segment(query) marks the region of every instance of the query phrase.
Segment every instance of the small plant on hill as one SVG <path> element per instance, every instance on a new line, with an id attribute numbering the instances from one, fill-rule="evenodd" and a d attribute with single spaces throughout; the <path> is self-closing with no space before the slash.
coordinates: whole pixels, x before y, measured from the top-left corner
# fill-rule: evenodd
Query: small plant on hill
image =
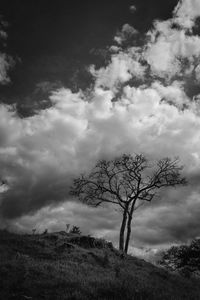
<path id="1" fill-rule="evenodd" d="M 70 224 L 68 222 L 66 225 L 66 232 L 69 233 L 70 228 Z"/>
<path id="2" fill-rule="evenodd" d="M 34 235 L 36 233 L 36 229 L 34 229 L 36 228 L 32 229 L 32 234 Z"/>
<path id="3" fill-rule="evenodd" d="M 74 234 L 78 234 L 81 235 L 81 231 L 79 227 L 77 226 L 73 226 L 71 230 L 70 229 L 70 233 Z"/>

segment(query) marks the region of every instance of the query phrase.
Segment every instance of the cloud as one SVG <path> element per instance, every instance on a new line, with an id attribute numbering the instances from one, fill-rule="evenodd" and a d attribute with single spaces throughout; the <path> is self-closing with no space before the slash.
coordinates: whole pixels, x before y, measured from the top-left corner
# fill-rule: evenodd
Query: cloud
<path id="1" fill-rule="evenodd" d="M 11 57 L 4 53 L 0 53 L 0 84 L 8 84 L 10 81 L 10 79 L 8 75 L 8 70 L 14 66 L 14 61 Z"/>
<path id="2" fill-rule="evenodd" d="M 8 84 L 10 81 L 10 79 L 8 75 L 8 70 L 14 66 L 14 61 L 12 57 L 1 51 L 0 52 L 0 84 L 5 85 L 3 84 Z M 3 46 L 4 47 L 6 46 L 5 42 L 7 38 L 7 34 L 5 30 L 5 29 L 8 25 L 8 23 L 4 21 L 1 15 L 0 16 L 0 42 Z"/>
<path id="3" fill-rule="evenodd" d="M 137 9 L 135 5 L 131 5 L 129 8 L 129 9 L 131 13 L 135 13 Z"/>
<path id="4" fill-rule="evenodd" d="M 142 211 L 135 219 L 135 223 L 136 229 L 133 235 L 135 239 L 147 245 L 157 245 L 159 244 L 168 245 L 171 243 L 184 243 L 198 236 L 200 223 L 198 217 L 200 210 L 199 192 L 191 192 L 184 197 L 175 205 L 162 204 Z"/>
<path id="5" fill-rule="evenodd" d="M 0 15 L 0 36 L 1 42 L 6 40 L 8 36 L 6 32 L 6 29 L 8 26 L 9 25 L 8 22 L 5 21 L 2 15 Z"/>
<path id="6" fill-rule="evenodd" d="M 185 79 L 193 74 L 195 69 L 199 65 L 200 45 L 200 37 L 188 31 L 188 27 L 183 25 L 184 21 L 186 24 L 190 19 L 190 30 L 192 30 L 196 23 L 195 22 L 196 18 L 200 15 L 198 1 L 181 1 L 175 9 L 172 18 L 164 21 L 155 20 L 153 24 L 153 28 L 147 32 L 145 39 L 144 37 L 143 45 L 139 47 L 133 47 L 130 45 L 141 44 L 141 41 L 137 31 L 133 27 L 128 24 L 122 25 L 122 30 L 117 33 L 114 39 L 118 44 L 118 46 L 123 46 L 123 53 L 125 52 L 123 44 L 129 45 L 128 50 L 126 50 L 126 54 L 132 61 L 133 59 L 132 54 L 130 49 L 134 49 L 135 53 L 137 53 L 137 58 L 134 59 L 140 64 L 140 70 L 142 70 L 143 68 L 143 77 L 145 73 L 152 81 L 156 77 L 169 82 L 177 78 L 181 78 Z M 117 53 L 114 54 L 111 59 L 116 59 L 116 57 L 120 58 L 120 49 L 119 47 Z M 150 72 L 144 72 L 148 68 L 150 68 Z M 128 62 L 128 59 L 126 60 L 130 66 L 132 64 Z M 142 73 L 138 71 L 138 76 Z M 126 70 L 129 71 L 129 70 L 126 66 Z M 197 81 L 198 79 L 198 73 L 197 75 Z"/>
<path id="7" fill-rule="evenodd" d="M 114 41 L 116 41 L 120 46 L 123 42 L 127 42 L 126 41 L 131 39 L 135 37 L 134 36 L 138 34 L 138 31 L 134 28 L 128 24 L 124 24 L 122 27 L 121 31 L 118 31 L 115 37 L 114 36 Z"/>
<path id="8" fill-rule="evenodd" d="M 185 27 L 178 28 L 172 26 L 179 16 L 186 18 L 182 12 L 186 1 L 181 1 L 172 19 L 165 21 L 156 21 L 152 30 L 147 35 L 142 45 L 135 46 L 129 45 L 125 49 L 120 45 L 111 49 L 111 58 L 107 66 L 98 69 L 94 66 L 89 67 L 94 79 L 94 86 L 87 92 L 81 91 L 74 93 L 69 89 L 57 87 L 50 95 L 51 106 L 37 112 L 30 117 L 21 118 L 17 113 L 14 106 L 0 104 L 0 154 L 1 176 L 7 181 L 9 188 L 0 194 L 1 226 L 5 225 L 22 230 L 38 227 L 42 230 L 47 227 L 54 231 L 64 227 L 66 223 L 73 223 L 81 227 L 86 232 L 111 239 L 117 243 L 120 216 L 112 209 L 99 208 L 95 210 L 78 203 L 70 197 L 69 192 L 73 177 L 78 176 L 81 172 L 89 170 L 99 158 L 110 158 L 123 153 L 143 153 L 152 160 L 167 156 L 173 157 L 177 155 L 185 166 L 184 173 L 190 184 L 184 189 L 162 191 L 158 199 L 137 212 L 134 222 L 133 241 L 140 245 L 158 245 L 187 240 L 196 236 L 199 223 L 199 210 L 200 146 L 200 105 L 198 92 L 193 99 L 186 92 L 191 80 L 195 78 L 198 85 L 199 71 L 199 37 L 187 33 Z M 49 84 L 42 82 L 39 88 L 49 88 Z M 190 20 L 195 18 L 189 10 Z M 189 61 L 193 68 L 188 68 Z"/>
<path id="9" fill-rule="evenodd" d="M 0 159 L 2 175 L 7 181 L 10 189 L 2 194 L 1 205 L 1 212 L 4 217 L 11 218 L 35 211 L 46 205 L 53 204 L 69 199 L 68 191 L 72 178 L 84 170 L 89 170 L 99 157 L 112 157 L 124 152 L 146 152 L 150 157 L 155 158 L 167 155 L 172 156 L 177 153 L 185 164 L 191 163 L 188 167 L 188 172 L 197 171 L 198 159 L 200 120 L 196 113 L 197 106 L 192 106 L 181 112 L 178 107 L 161 101 L 162 96 L 154 87 L 144 88 L 137 88 L 126 86 L 123 90 L 121 100 L 112 104 L 112 91 L 96 88 L 93 92 L 93 98 L 89 103 L 82 93 L 73 94 L 70 90 L 61 89 L 51 94 L 51 99 L 53 106 L 40 112 L 32 117 L 21 119 L 11 107 L 2 105 L 0 109 L 0 126 L 1 130 L 0 151 Z M 163 87 L 155 83 L 157 89 Z"/>
<path id="10" fill-rule="evenodd" d="M 183 63 L 183 60 L 187 60 L 190 64 L 190 69 L 192 73 L 191 65 L 195 65 L 197 63 L 200 53 L 200 37 L 188 35 L 184 29 L 179 30 L 172 28 L 173 20 L 162 22 L 158 21 L 154 23 L 154 27 L 153 31 L 149 32 L 150 41 L 147 46 L 144 56 L 146 60 L 150 66 L 152 74 L 157 75 L 155 76 L 166 78 L 168 79 L 176 75 L 180 75 L 181 71 L 184 78 L 186 71 L 188 76 L 188 70 Z"/>
<path id="11" fill-rule="evenodd" d="M 198 83 L 200 82 L 200 65 L 197 65 L 196 69 L 195 67 L 195 76 Z"/>
<path id="12" fill-rule="evenodd" d="M 72 201 L 68 201 L 57 207 L 47 206 L 43 208 L 36 213 L 32 215 L 25 215 L 18 220 L 14 219 L 4 222 L 4 226 L 7 226 L 10 230 L 14 230 L 18 232 L 31 232 L 33 228 L 36 228 L 37 232 L 42 233 L 47 227 L 50 233 L 51 232 L 62 230 L 66 230 L 66 224 L 74 225 L 79 226 L 83 234 L 94 234 L 100 238 L 105 237 L 113 241 L 117 245 L 118 232 L 119 228 L 119 218 L 120 216 L 118 212 L 114 210 L 106 209 L 102 207 L 97 210 L 94 208 L 88 207 L 80 203 Z"/>
<path id="13" fill-rule="evenodd" d="M 159 81 L 155 81 L 152 85 L 153 88 L 157 91 L 164 101 L 168 101 L 168 103 L 170 103 L 180 108 L 181 109 L 185 107 L 183 106 L 190 106 L 190 100 L 189 98 L 184 91 L 183 82 L 175 81 L 173 81 L 170 85 L 166 86 L 162 85 Z"/>
<path id="14" fill-rule="evenodd" d="M 130 80 L 134 78 L 143 79 L 146 71 L 146 66 L 142 65 L 141 58 L 140 50 L 136 47 L 132 47 L 127 51 L 123 51 L 119 48 L 116 53 L 112 54 L 110 64 L 104 68 L 104 67 L 97 70 L 91 65 L 90 71 L 96 79 L 95 86 L 98 87 L 108 88 L 116 92 L 118 87 L 122 85 Z"/>
<path id="15" fill-rule="evenodd" d="M 190 29 L 194 26 L 196 18 L 200 16 L 200 2 L 197 0 L 182 0 L 181 2 L 180 0 L 174 11 L 174 16 L 178 24 L 185 28 Z"/>

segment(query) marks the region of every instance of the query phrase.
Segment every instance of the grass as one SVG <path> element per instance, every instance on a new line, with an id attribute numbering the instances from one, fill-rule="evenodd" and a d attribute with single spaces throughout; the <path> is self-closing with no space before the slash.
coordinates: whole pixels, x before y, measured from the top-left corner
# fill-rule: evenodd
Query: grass
<path id="1" fill-rule="evenodd" d="M 158 268 L 149 263 L 134 257 L 128 256 L 121 258 L 120 253 L 109 244 L 94 238 L 61 232 L 43 235 L 18 235 L 4 231 L 0 231 L 0 299 L 5 300 L 15 299 L 56 300 L 99 300 L 114 299 L 133 300 L 148 300 L 155 299 L 166 300 L 185 299 L 190 300 L 200 299 L 200 281 L 193 279 L 188 279 L 175 275 L 169 273 L 163 269 Z"/>

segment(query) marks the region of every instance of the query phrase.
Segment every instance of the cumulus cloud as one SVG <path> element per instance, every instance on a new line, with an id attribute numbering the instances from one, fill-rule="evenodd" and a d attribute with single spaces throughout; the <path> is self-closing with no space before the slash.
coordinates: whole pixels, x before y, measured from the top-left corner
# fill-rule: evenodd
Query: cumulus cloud
<path id="1" fill-rule="evenodd" d="M 128 60 L 137 61 L 137 68 L 135 65 L 134 67 L 139 76 L 144 75 L 146 69 L 149 68 L 151 72 L 146 72 L 147 77 L 153 80 L 157 77 L 168 82 L 174 81 L 177 77 L 185 80 L 188 76 L 192 76 L 196 72 L 196 78 L 198 81 L 198 70 L 200 51 L 200 37 L 197 35 L 193 35 L 191 30 L 195 25 L 195 21 L 200 14 L 198 1 L 180 1 L 176 8 L 174 9 L 173 18 L 163 21 L 155 20 L 152 29 L 148 31 L 144 39 L 144 43 L 142 47 L 133 47 L 141 37 L 139 37 L 137 30 L 128 24 L 123 25 L 121 31 L 118 31 L 114 39 L 117 43 L 118 47 L 111 59 L 121 61 L 121 50 L 125 54 L 124 43 L 130 45 L 126 51 L 126 58 L 124 58 L 128 65 L 132 65 Z M 129 68 L 123 65 L 124 69 L 115 67 L 115 72 L 114 71 L 114 66 L 111 73 L 119 73 L 120 70 L 122 75 L 126 69 L 129 73 Z M 183 25 L 183 20 L 186 24 L 190 20 L 190 32 L 188 27 Z M 130 49 L 134 49 L 135 55 L 134 60 L 133 59 Z M 98 74 L 102 75 L 103 71 L 100 69 Z M 127 75 L 125 81 L 129 80 Z M 123 46 L 123 50 L 119 47 Z M 114 61 L 110 66 L 114 65 Z M 108 74 L 108 68 L 106 70 Z"/>
<path id="2" fill-rule="evenodd" d="M 198 83 L 200 82 L 200 65 L 197 65 L 196 69 L 195 67 L 195 76 Z"/>
<path id="3" fill-rule="evenodd" d="M 185 28 L 190 29 L 194 26 L 195 21 L 198 16 L 199 18 L 200 12 L 200 2 L 197 0 L 180 0 L 178 4 L 174 11 L 174 17 L 176 18 L 176 22 Z"/>
<path id="4" fill-rule="evenodd" d="M 152 158 L 162 157 L 167 155 L 171 156 L 175 154 L 179 155 L 184 164 L 188 164 L 188 173 L 197 171 L 198 162 L 200 119 L 196 113 L 197 107 L 192 106 L 181 112 L 178 107 L 161 101 L 162 97 L 155 87 L 143 88 L 138 88 L 127 86 L 123 90 L 123 94 L 120 101 L 112 103 L 112 93 L 99 88 L 94 91 L 92 102 L 88 102 L 81 93 L 74 94 L 70 91 L 65 89 L 58 90 L 52 94 L 51 99 L 53 106 L 31 117 L 22 119 L 9 107 L 1 106 L 0 110 L 1 116 L 1 142 L 0 157 L 2 177 L 6 179 L 10 188 L 1 195 L 1 213 L 4 217 L 11 218 L 35 211 L 46 205 L 53 204 L 69 199 L 68 192 L 72 177 L 91 167 L 99 157 L 110 157 L 125 152 L 144 152 Z"/>
<path id="5" fill-rule="evenodd" d="M 182 71 L 183 78 L 186 70 L 188 73 L 188 70 L 183 63 L 184 60 L 188 61 L 190 65 L 191 72 L 192 72 L 191 65 L 195 65 L 199 59 L 200 51 L 200 37 L 188 35 L 184 29 L 174 29 L 172 26 L 173 20 L 168 21 L 160 22 L 159 21 L 155 22 L 153 31 L 149 32 L 148 35 L 150 39 L 144 54 L 146 60 L 150 66 L 151 70 L 154 75 L 168 79 L 178 74 L 180 76 Z"/>
<path id="6" fill-rule="evenodd" d="M 191 105 L 189 97 L 186 94 L 184 90 L 183 83 L 183 82 L 178 81 L 174 81 L 169 85 L 165 86 L 160 83 L 161 82 L 156 81 L 154 83 L 153 81 L 152 87 L 157 90 L 157 91 L 164 101 L 168 101 L 168 103 L 170 103 L 180 108 L 181 109 L 188 105 L 190 106 Z"/>
<path id="7" fill-rule="evenodd" d="M 0 15 L 0 34 L 1 42 L 6 40 L 8 36 L 7 37 L 6 29 L 8 26 L 9 25 L 8 22 L 5 21 L 2 15 Z"/>
<path id="8" fill-rule="evenodd" d="M 198 79 L 198 67 L 190 72 L 184 58 L 195 65 L 199 58 L 199 36 L 187 35 L 186 28 L 177 29 L 171 25 L 178 16 L 185 16 L 181 12 L 188 1 L 182 1 L 176 9 L 173 20 L 155 22 L 153 30 L 147 34 L 144 45 L 136 47 L 131 45 L 124 49 L 119 45 L 111 53 L 110 63 L 106 66 L 98 69 L 91 65 L 90 70 L 94 77 L 95 83 L 89 94 L 82 91 L 75 93 L 65 88 L 59 88 L 51 93 L 50 100 L 52 105 L 30 117 L 22 118 L 17 114 L 14 107 L 0 105 L 0 154 L 1 174 L 10 187 L 0 193 L 1 226 L 6 225 L 23 230 L 36 226 L 42 230 L 47 227 L 53 230 L 61 229 L 68 223 L 75 223 L 86 232 L 117 241 L 120 215 L 111 208 L 107 210 L 103 208 L 94 210 L 78 203 L 69 196 L 69 189 L 73 177 L 78 176 L 81 172 L 89 170 L 99 158 L 110 158 L 123 153 L 143 153 L 152 160 L 167 156 L 171 157 L 178 155 L 185 166 L 184 175 L 189 179 L 189 185 L 182 189 L 162 191 L 160 198 L 136 213 L 132 238 L 140 245 L 157 245 L 186 240 L 195 237 L 199 223 L 198 219 L 199 208 L 200 148 L 200 95 L 195 95 L 195 102 L 187 93 L 186 88 L 193 75 Z"/>
<path id="9" fill-rule="evenodd" d="M 134 38 L 134 36 L 138 34 L 138 31 L 134 28 L 128 24 L 124 24 L 122 27 L 121 31 L 118 31 L 114 38 L 114 42 L 115 41 L 120 45 L 124 42 L 133 38 Z"/>
<path id="10" fill-rule="evenodd" d="M 129 9 L 131 13 L 135 13 L 137 9 L 135 5 L 131 5 L 129 8 Z"/>
<path id="11" fill-rule="evenodd" d="M 10 82 L 10 79 L 8 75 L 8 70 L 14 66 L 14 61 L 12 58 L 12 57 L 1 51 L 0 52 L 0 84 L 6 84 Z M 8 25 L 8 23 L 4 21 L 1 15 L 0 16 L 0 42 L 5 48 L 5 42 L 7 38 L 7 34 L 5 30 L 5 29 Z"/>
<path id="12" fill-rule="evenodd" d="M 97 70 L 92 65 L 89 71 L 94 75 L 96 79 L 95 86 L 98 87 L 108 88 L 116 92 L 118 87 L 126 83 L 130 80 L 134 78 L 143 79 L 146 71 L 146 66 L 142 64 L 140 50 L 138 47 L 130 47 L 127 51 L 123 51 L 119 48 L 116 53 L 112 54 L 110 64 L 106 67 L 101 68 Z"/>
<path id="13" fill-rule="evenodd" d="M 10 82 L 10 79 L 8 75 L 8 71 L 12 66 L 13 68 L 14 62 L 14 61 L 11 57 L 4 53 L 0 53 L 0 83 L 2 84 L 6 84 Z"/>

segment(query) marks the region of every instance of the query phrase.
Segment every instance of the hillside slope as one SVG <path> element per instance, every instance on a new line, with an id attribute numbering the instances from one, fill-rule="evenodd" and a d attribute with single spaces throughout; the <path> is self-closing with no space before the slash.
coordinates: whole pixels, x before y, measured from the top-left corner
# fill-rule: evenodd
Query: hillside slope
<path id="1" fill-rule="evenodd" d="M 0 299 L 5 300 L 15 299 L 54 300 L 58 299 L 63 300 L 69 299 L 78 300 L 112 299 L 121 300 L 136 299 L 140 300 L 155 299 L 193 299 L 191 300 L 200 299 L 200 281 L 185 279 L 181 277 L 173 275 L 146 262 L 132 256 L 123 257 L 111 244 L 99 239 L 62 232 L 40 235 L 18 235 L 4 231 L 0 231 Z"/>

